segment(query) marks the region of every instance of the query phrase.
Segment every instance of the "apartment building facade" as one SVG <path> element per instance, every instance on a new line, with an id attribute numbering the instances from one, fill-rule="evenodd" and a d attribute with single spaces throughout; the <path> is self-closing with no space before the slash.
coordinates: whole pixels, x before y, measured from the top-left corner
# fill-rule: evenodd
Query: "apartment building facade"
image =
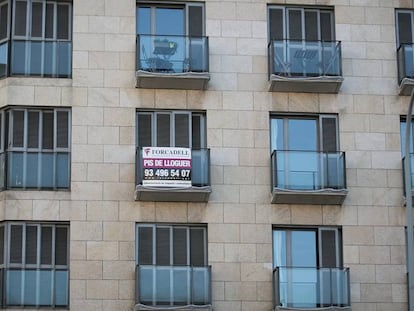
<path id="1" fill-rule="evenodd" d="M 414 81 L 414 2 L 410 0 L 237 0 L 219 1 L 69 0 L 0 0 L 0 302 L 2 308 L 50 308 L 78 310 L 140 310 L 195 309 L 225 311 L 315 310 L 396 311 L 408 310 L 403 169 L 405 118 Z"/>

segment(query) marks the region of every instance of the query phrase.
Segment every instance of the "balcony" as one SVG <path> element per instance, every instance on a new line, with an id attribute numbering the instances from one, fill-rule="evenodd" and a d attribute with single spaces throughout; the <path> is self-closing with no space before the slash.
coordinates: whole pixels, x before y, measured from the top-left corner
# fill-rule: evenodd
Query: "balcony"
<path id="1" fill-rule="evenodd" d="M 399 95 L 405 95 L 409 96 L 414 86 L 414 44 L 401 44 L 397 50 L 397 61 L 398 71 Z"/>
<path id="2" fill-rule="evenodd" d="M 48 268 L 34 269 L 28 268 L 24 269 L 20 268 L 10 268 L 6 269 L 1 269 L 0 273 L 2 281 L 1 301 L 3 307 L 22 307 L 45 308 L 67 308 L 69 305 L 69 271 L 66 269 L 56 269 Z"/>
<path id="3" fill-rule="evenodd" d="M 338 204 L 342 204 L 347 194 L 346 181 L 345 152 L 339 152 L 297 151 L 286 151 L 274 150 L 271 156 L 271 173 L 272 179 L 271 183 L 272 199 L 272 203 L 293 204 L 325 204 L 329 205 Z"/>
<path id="4" fill-rule="evenodd" d="M 192 310 L 196 307 L 198 309 L 211 309 L 211 266 L 198 267 L 188 266 L 165 266 L 143 265 L 136 265 L 136 310 L 157 309 L 162 309 L 176 307 Z"/>
<path id="5" fill-rule="evenodd" d="M 301 92 L 324 93 L 338 93 L 343 80 L 342 74 L 341 57 L 341 42 L 290 40 L 272 40 L 268 46 L 268 54 L 269 78 L 270 84 L 269 91 L 278 92 Z"/>
<path id="6" fill-rule="evenodd" d="M 169 36 L 149 35 L 137 35 L 136 40 L 136 64 L 137 68 L 136 75 L 136 87 L 142 88 L 181 89 L 188 89 L 201 90 L 205 89 L 210 78 L 209 71 L 209 58 L 208 37 Z"/>
<path id="7" fill-rule="evenodd" d="M 322 310 L 351 310 L 350 301 L 350 293 L 349 268 L 326 268 L 304 267 L 276 267 L 273 271 L 274 309 L 275 310 L 302 310 L 307 309 L 314 310 L 319 308 Z"/>
<path id="8" fill-rule="evenodd" d="M 71 78 L 72 72 L 72 43 L 68 41 L 30 40 L 11 40 L 0 43 L 0 78 L 11 76 L 41 77 L 60 78 Z"/>
<path id="9" fill-rule="evenodd" d="M 143 177 L 144 175 L 142 153 L 142 148 L 136 148 L 136 187 L 135 196 L 137 201 L 153 201 L 186 202 L 207 202 L 211 193 L 210 174 L 210 149 L 192 149 L 191 154 L 192 165 L 191 170 L 191 187 L 151 187 L 143 185 Z"/>

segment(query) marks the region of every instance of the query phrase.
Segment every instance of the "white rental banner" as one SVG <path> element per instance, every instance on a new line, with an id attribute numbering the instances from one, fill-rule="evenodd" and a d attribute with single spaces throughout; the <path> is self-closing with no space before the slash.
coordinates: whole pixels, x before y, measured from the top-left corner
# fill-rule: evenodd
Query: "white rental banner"
<path id="1" fill-rule="evenodd" d="M 143 170 L 142 183 L 143 186 L 159 187 L 182 187 L 184 188 L 191 187 L 191 172 L 192 166 L 191 149 L 189 148 L 173 147 L 142 147 L 142 166 Z"/>

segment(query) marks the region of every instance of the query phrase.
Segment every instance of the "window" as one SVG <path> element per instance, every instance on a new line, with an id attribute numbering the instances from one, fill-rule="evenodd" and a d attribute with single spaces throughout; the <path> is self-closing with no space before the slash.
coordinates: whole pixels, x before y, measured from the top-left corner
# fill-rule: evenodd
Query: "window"
<path id="1" fill-rule="evenodd" d="M 0 64 L 5 65 L 9 65 L 10 75 L 36 76 L 57 77 L 71 77 L 72 29 L 72 3 L 66 0 L 56 1 L 34 0 L 9 0 L 0 3 L 0 25 L 6 26 L 0 34 L 0 43 L 4 42 L 0 47 Z M 12 17 L 10 28 L 7 18 L 10 13 Z M 7 60 L 7 56 L 8 48 L 11 59 L 10 64 Z M 6 70 L 3 75 L 8 74 Z M 9 8 L 13 9 L 9 13 Z M 6 41 L 11 38 L 10 42 Z"/>
<path id="2" fill-rule="evenodd" d="M 397 49 L 398 71 L 398 75 L 401 95 L 410 95 L 413 83 L 410 79 L 414 79 L 414 45 L 413 47 L 414 40 L 413 36 L 414 36 L 413 28 L 414 24 L 414 10 L 396 10 L 396 37 Z"/>
<path id="3" fill-rule="evenodd" d="M 69 303 L 69 277 L 68 273 L 69 259 L 69 226 L 65 224 L 41 223 L 28 223 L 11 222 L 0 225 L 0 258 L 2 274 L 4 281 L 3 299 L 5 306 L 26 307 L 67 307 Z"/>
<path id="4" fill-rule="evenodd" d="M 64 108 L 49 108 L 45 109 L 33 108 L 9 108 L 1 112 L 0 117 L 0 125 L 1 137 L 0 148 L 2 156 L 2 160 L 6 162 L 7 166 L 6 175 L 6 183 L 5 187 L 9 189 L 18 188 L 28 189 L 32 188 L 37 189 L 69 189 L 70 185 L 70 129 L 71 125 L 70 114 L 70 109 Z"/>
<path id="5" fill-rule="evenodd" d="M 271 116 L 271 150 L 276 157 L 277 165 L 277 187 L 301 190 L 315 190 L 323 188 L 340 188 L 344 186 L 343 171 L 344 160 L 342 153 L 338 152 L 339 146 L 337 116 L 333 115 L 307 116 L 282 116 Z"/>
<path id="6" fill-rule="evenodd" d="M 161 111 L 151 112 L 141 111 L 137 113 L 138 132 L 137 136 L 138 140 L 138 146 L 171 147 L 186 147 L 194 149 L 206 148 L 205 115 L 200 112 L 176 111 Z"/>
<path id="7" fill-rule="evenodd" d="M 210 282 L 211 276 L 210 267 L 207 267 L 207 231 L 205 226 L 196 225 L 192 226 L 186 225 L 151 224 L 138 224 L 136 232 L 137 252 L 136 256 L 139 288 L 137 299 L 138 304 L 158 306 L 159 305 L 169 306 L 180 305 L 203 305 L 210 304 Z"/>
<path id="8" fill-rule="evenodd" d="M 139 44 L 137 48 L 139 63 L 139 70 L 161 72 L 165 73 L 204 72 L 208 71 L 208 44 L 205 36 L 204 9 L 204 4 L 200 2 L 176 4 L 169 4 L 164 3 L 138 3 L 136 15 L 137 19 L 136 25 Z"/>
<path id="9" fill-rule="evenodd" d="M 273 252 L 274 280 L 278 289 L 276 296 L 277 300 L 276 304 L 285 307 L 307 308 L 329 306 L 344 306 L 349 305 L 349 289 L 348 270 L 342 268 L 342 245 L 340 228 L 335 227 L 283 228 L 273 228 Z"/>
<path id="10" fill-rule="evenodd" d="M 288 7 L 270 5 L 268 9 L 269 62 L 269 74 L 272 81 L 280 76 L 296 78 L 296 86 L 288 85 L 282 81 L 274 81 L 277 85 L 272 85 L 272 90 L 279 91 L 327 92 L 332 93 L 337 93 L 342 82 L 341 57 L 341 49 L 340 42 L 335 42 L 335 28 L 333 7 L 300 7 L 296 6 Z M 298 82 L 300 77 L 320 77 L 325 83 L 310 81 L 313 85 L 309 88 L 309 81 L 298 87 Z"/>

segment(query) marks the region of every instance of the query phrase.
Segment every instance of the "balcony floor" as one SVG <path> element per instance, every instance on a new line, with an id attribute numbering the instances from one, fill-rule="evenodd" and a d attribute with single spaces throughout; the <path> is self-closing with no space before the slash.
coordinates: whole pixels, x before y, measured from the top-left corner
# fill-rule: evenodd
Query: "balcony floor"
<path id="1" fill-rule="evenodd" d="M 210 194 L 212 190 L 210 186 L 203 187 L 179 188 L 153 188 L 145 187 L 141 185 L 137 185 L 135 192 L 135 201 L 149 201 L 172 202 L 208 202 Z"/>
<path id="2" fill-rule="evenodd" d="M 198 90 L 202 90 L 206 89 L 207 84 L 210 79 L 209 73 L 205 72 L 195 72 L 173 73 L 153 72 L 138 70 L 136 73 L 136 88 L 141 88 L 174 89 L 183 89 Z"/>
<path id="3" fill-rule="evenodd" d="M 272 74 L 269 80 L 270 80 L 269 91 L 276 92 L 300 92 L 323 93 L 338 93 L 344 79 L 340 76 L 329 76 L 307 77 L 283 76 Z"/>
<path id="4" fill-rule="evenodd" d="M 297 310 L 298 311 L 313 311 L 317 310 L 330 311 L 350 311 L 352 310 L 351 306 L 347 306 L 341 307 L 337 306 L 323 307 L 317 308 L 319 307 L 311 308 L 301 308 L 289 307 L 276 306 L 273 311 L 293 311 Z"/>
<path id="5" fill-rule="evenodd" d="M 272 199 L 271 203 L 278 204 L 300 204 L 323 205 L 341 205 L 346 197 L 348 191 L 345 189 L 338 190 L 330 189 L 325 189 L 313 191 L 290 190 L 286 189 L 274 188 L 272 192 Z"/>

